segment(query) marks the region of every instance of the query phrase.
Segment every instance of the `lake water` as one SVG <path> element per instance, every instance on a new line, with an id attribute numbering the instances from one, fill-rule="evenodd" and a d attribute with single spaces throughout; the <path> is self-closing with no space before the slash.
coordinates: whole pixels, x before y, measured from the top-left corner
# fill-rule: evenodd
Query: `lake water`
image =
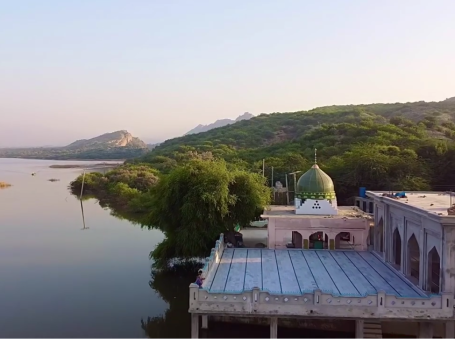
<path id="1" fill-rule="evenodd" d="M 50 169 L 51 164 L 93 164 L 97 162 L 0 159 L 0 181 L 11 183 L 11 187 L 0 190 L 0 337 L 5 338 L 160 338 L 186 338 L 190 336 L 190 321 L 188 311 L 188 286 L 193 277 L 169 275 L 152 278 L 149 253 L 163 237 L 160 231 L 142 229 L 138 226 L 112 216 L 109 210 L 103 208 L 93 199 L 83 202 L 85 225 L 84 229 L 80 201 L 70 194 L 67 187 L 82 171 L 81 169 Z M 269 337 L 269 327 L 212 324 L 205 336 L 219 338 Z M 300 330 L 279 329 L 279 337 L 334 337 L 331 333 Z M 49 182 L 52 177 L 60 180 L 56 182 Z"/>

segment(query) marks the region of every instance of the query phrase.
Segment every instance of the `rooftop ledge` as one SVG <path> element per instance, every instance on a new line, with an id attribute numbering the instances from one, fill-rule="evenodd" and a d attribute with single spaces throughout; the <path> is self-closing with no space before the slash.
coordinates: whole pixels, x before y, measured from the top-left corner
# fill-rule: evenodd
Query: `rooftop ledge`
<path id="1" fill-rule="evenodd" d="M 195 284 L 190 284 L 189 312 L 204 313 L 243 315 L 253 314 L 264 315 L 337 317 L 384 318 L 418 318 L 431 319 L 452 318 L 454 314 L 454 294 L 449 292 L 435 295 L 426 293 L 403 277 L 400 273 L 369 252 L 314 250 L 273 250 L 265 249 L 225 248 L 222 234 L 203 268 L 205 279 L 202 289 Z"/>
<path id="2" fill-rule="evenodd" d="M 406 198 L 391 198 L 383 195 L 391 192 L 385 191 L 367 191 L 366 194 L 369 198 L 375 197 L 381 200 L 385 200 L 392 205 L 394 201 L 398 205 L 405 205 L 420 211 L 421 213 L 440 218 L 447 219 L 453 224 L 455 220 L 455 215 L 449 215 L 447 209 L 451 207 L 451 205 L 455 204 L 455 193 L 447 192 L 412 191 L 406 192 Z"/>
<path id="3" fill-rule="evenodd" d="M 272 205 L 266 208 L 261 216 L 261 217 L 265 219 L 272 218 L 294 218 L 298 219 L 319 218 L 346 219 L 359 219 L 363 218 L 368 219 L 372 219 L 372 214 L 366 213 L 362 211 L 362 210 L 355 206 L 338 206 L 338 215 L 301 215 L 295 214 L 295 207 L 293 206 Z"/>

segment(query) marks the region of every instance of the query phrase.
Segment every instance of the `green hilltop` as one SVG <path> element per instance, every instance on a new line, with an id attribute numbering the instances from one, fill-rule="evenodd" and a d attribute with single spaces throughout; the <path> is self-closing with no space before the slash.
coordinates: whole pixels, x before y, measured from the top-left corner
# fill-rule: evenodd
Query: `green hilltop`
<path id="1" fill-rule="evenodd" d="M 299 170 L 306 170 L 311 164 L 314 157 L 314 148 L 318 150 L 318 159 L 321 164 L 334 179 L 339 192 L 346 196 L 354 195 L 358 186 L 368 186 L 375 189 L 403 190 L 441 188 L 455 184 L 455 178 L 447 167 L 448 162 L 452 162 L 455 143 L 455 103 L 454 98 L 439 102 L 424 102 L 385 104 L 330 106 L 317 108 L 307 111 L 265 114 L 243 121 L 201 133 L 167 140 L 143 156 L 127 161 L 131 163 L 146 163 L 166 174 L 187 158 L 196 157 L 212 157 L 221 158 L 255 172 L 262 170 L 262 160 L 265 159 L 266 175 L 271 181 L 271 167 L 274 166 L 274 181 L 285 182 L 284 174 Z M 351 168 L 359 162 L 357 169 Z M 372 162 L 368 166 L 367 158 Z"/>

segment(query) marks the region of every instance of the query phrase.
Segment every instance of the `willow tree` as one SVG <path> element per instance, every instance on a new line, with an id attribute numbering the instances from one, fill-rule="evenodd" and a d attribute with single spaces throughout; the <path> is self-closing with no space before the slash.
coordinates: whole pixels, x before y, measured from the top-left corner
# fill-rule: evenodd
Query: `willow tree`
<path id="1" fill-rule="evenodd" d="M 147 217 L 147 224 L 163 231 L 166 238 L 150 253 L 157 267 L 166 267 L 171 259 L 177 259 L 184 260 L 196 257 L 204 257 L 208 255 L 220 233 L 232 232 L 236 224 L 245 225 L 257 218 L 262 209 L 270 202 L 271 195 L 270 190 L 265 184 L 265 180 L 261 175 L 240 170 L 229 168 L 223 160 L 209 160 L 195 159 L 163 176 L 158 183 L 150 192 L 150 212 Z"/>

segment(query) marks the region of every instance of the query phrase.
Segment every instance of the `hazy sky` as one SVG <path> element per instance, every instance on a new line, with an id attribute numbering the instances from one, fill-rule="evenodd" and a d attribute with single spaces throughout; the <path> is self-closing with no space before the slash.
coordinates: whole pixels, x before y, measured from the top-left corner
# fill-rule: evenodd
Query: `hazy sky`
<path id="1" fill-rule="evenodd" d="M 200 123 L 207 124 L 221 118 L 234 118 L 246 111 L 256 114 L 283 111 L 293 111 L 334 104 L 419 101 L 438 101 L 455 95 L 455 0 L 384 0 L 380 1 L 268 0 L 73 0 L 0 0 L 0 146 L 58 145 L 125 128 L 139 138 L 158 141 L 181 135 Z"/>

